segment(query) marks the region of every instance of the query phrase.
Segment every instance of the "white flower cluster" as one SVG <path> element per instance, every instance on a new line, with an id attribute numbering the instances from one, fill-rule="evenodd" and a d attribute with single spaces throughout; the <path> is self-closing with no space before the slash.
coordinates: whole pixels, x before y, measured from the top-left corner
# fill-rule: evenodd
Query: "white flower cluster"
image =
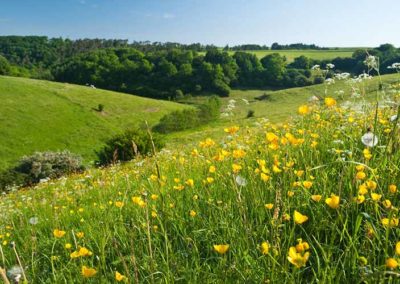
<path id="1" fill-rule="evenodd" d="M 326 64 L 326 68 L 328 69 L 332 69 L 336 66 L 335 65 L 331 63 L 327 63 L 329 64 Z"/>
<path id="2" fill-rule="evenodd" d="M 365 61 L 364 59 L 364 64 L 368 66 L 369 69 L 374 69 L 378 71 L 378 64 L 379 66 L 378 61 L 377 57 L 376 57 L 372 55 L 368 55 L 366 59 Z"/>
<path id="3" fill-rule="evenodd" d="M 233 116 L 232 110 L 233 111 L 236 107 L 236 100 L 232 99 L 231 100 L 230 99 L 226 108 L 225 108 L 223 113 L 220 115 L 224 117 Z"/>
<path id="4" fill-rule="evenodd" d="M 344 80 L 349 78 L 350 77 L 350 73 L 345 72 L 343 73 L 339 73 L 335 74 L 335 78 L 339 80 Z"/>
<path id="5" fill-rule="evenodd" d="M 397 69 L 395 70 L 400 71 L 400 63 L 396 63 L 398 62 L 394 63 L 386 68 L 390 69 Z"/>

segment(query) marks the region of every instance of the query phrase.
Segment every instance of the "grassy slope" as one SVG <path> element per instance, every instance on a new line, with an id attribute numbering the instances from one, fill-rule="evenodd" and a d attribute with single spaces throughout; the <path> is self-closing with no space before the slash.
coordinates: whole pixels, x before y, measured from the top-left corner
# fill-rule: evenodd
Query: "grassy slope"
<path id="1" fill-rule="evenodd" d="M 73 152 L 78 153 L 88 160 L 94 158 L 94 151 L 100 147 L 103 141 L 115 133 L 144 121 L 148 119 L 149 125 L 157 122 L 159 118 L 170 111 L 183 108 L 181 105 L 169 102 L 149 99 L 120 93 L 94 89 L 82 86 L 27 79 L 0 76 L 0 97 L 1 101 L 0 108 L 0 168 L 3 168 L 22 156 L 36 151 L 68 149 Z M 98 104 L 104 104 L 105 108 L 103 114 L 96 111 Z"/>
<path id="2" fill-rule="evenodd" d="M 170 136 L 171 143 L 182 143 L 182 140 L 195 143 L 206 134 L 212 137 L 221 135 L 215 129 L 221 126 L 231 125 L 233 123 L 240 125 L 253 125 L 254 119 L 244 119 L 249 110 L 254 110 L 256 119 L 264 117 L 275 123 L 284 121 L 296 114 L 299 106 L 306 103 L 310 97 L 314 95 L 323 96 L 326 86 L 322 84 L 305 87 L 285 89 L 276 91 L 270 90 L 232 90 L 229 98 L 222 98 L 223 107 L 227 106 L 232 98 L 236 101 L 236 107 L 233 112 L 233 116 L 227 118 L 223 118 L 219 121 L 213 124 L 204 127 L 195 131 L 191 130 L 184 133 L 177 133 Z M 342 90 L 346 94 L 343 100 L 349 100 L 352 86 L 343 81 L 336 81 L 335 84 L 327 86 L 327 94 L 332 97 L 337 98 L 340 104 L 342 100 L 336 92 Z M 362 89 L 365 88 L 366 99 L 374 98 L 380 79 L 376 77 L 362 85 L 354 86 Z M 382 76 L 382 81 L 384 85 L 399 81 L 399 77 L 396 73 L 392 75 L 386 75 Z M 204 103 L 205 97 L 195 97 L 185 101 L 189 103 L 196 104 Z M 264 94 L 270 95 L 270 99 L 261 101 L 254 99 Z M 249 100 L 248 106 L 242 99 Z"/>
<path id="3" fill-rule="evenodd" d="M 386 121 L 395 111 L 387 109 L 380 112 L 374 132 L 379 138 L 379 145 L 369 150 L 373 153 L 368 159 L 360 140 L 366 125 L 374 124 L 375 113 L 351 112 L 322 106 L 318 118 L 312 114 L 296 120 L 287 127 L 265 123 L 251 129 L 242 128 L 235 134 L 228 136 L 220 126 L 217 130 L 224 135 L 223 139 L 197 147 L 198 156 L 182 140 L 179 147 L 159 153 L 157 157 L 104 169 L 91 169 L 82 175 L 39 185 L 33 190 L 14 192 L 0 198 L 0 211 L 4 214 L 0 224 L 1 243 L 4 256 L 3 266 L 8 268 L 17 263 L 10 242 L 14 242 L 30 283 L 89 283 L 81 275 L 82 266 L 92 267 L 98 272 L 90 283 L 113 283 L 116 270 L 126 275 L 131 283 L 267 283 L 398 283 L 398 269 L 384 268 L 388 257 L 397 257 L 395 247 L 400 238 L 398 223 L 399 193 L 396 189 L 400 184 L 400 151 L 386 152 L 385 146 L 390 144 L 386 130 L 395 126 Z M 286 101 L 293 108 L 305 102 L 310 94 L 324 89 L 317 85 L 311 88 L 291 89 L 292 96 L 282 94 L 281 104 L 276 101 L 275 109 Z M 80 246 L 87 248 L 94 254 L 83 254 L 77 259 L 71 259 L 71 251 L 81 251 Z M 226 255 L 219 255 L 213 247 L 219 244 L 230 244 Z M 165 178 L 157 181 L 156 164 Z M 299 238 L 308 245 L 297 247 Z M 375 94 L 371 85 L 367 96 Z M 337 195 L 337 203 L 333 202 L 331 194 Z M 395 77 L 389 76 L 382 79 L 387 82 Z M 305 216 L 296 219 L 296 211 Z M 360 194 L 361 184 L 366 192 Z M 56 228 L 65 232 L 57 234 Z M 64 247 L 68 242 L 73 248 Z M 307 250 L 309 257 L 300 249 Z M 361 163 L 367 166 L 357 168 Z M 299 270 L 292 263 L 298 264 Z"/>

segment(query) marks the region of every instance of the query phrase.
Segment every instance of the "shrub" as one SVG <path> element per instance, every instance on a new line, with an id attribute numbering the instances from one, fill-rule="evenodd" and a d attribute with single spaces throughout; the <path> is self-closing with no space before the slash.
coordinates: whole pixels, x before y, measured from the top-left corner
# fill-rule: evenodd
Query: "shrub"
<path id="1" fill-rule="evenodd" d="M 4 57 L 0 55 L 0 75 L 8 75 L 10 72 L 11 68 L 9 63 L 7 59 Z"/>
<path id="2" fill-rule="evenodd" d="M 73 154 L 68 151 L 58 152 L 52 152 L 37 152 L 31 156 L 26 156 L 21 159 L 18 164 L 14 169 L 17 173 L 21 173 L 26 175 L 26 184 L 31 184 L 38 183 L 42 179 L 52 178 L 57 178 L 67 174 L 84 171 L 84 167 L 80 156 Z"/>
<path id="3" fill-rule="evenodd" d="M 249 118 L 254 117 L 255 111 L 253 110 L 248 110 L 246 118 Z"/>
<path id="4" fill-rule="evenodd" d="M 36 184 L 42 179 L 51 179 L 60 177 L 64 175 L 83 171 L 84 167 L 82 164 L 81 157 L 73 154 L 68 151 L 64 151 L 62 152 L 37 152 L 30 156 L 25 156 L 18 162 L 16 166 L 4 171 L 0 175 L 0 188 L 3 189 L 14 186 L 24 186 Z"/>
<path id="5" fill-rule="evenodd" d="M 103 104 L 99 104 L 98 106 L 98 110 L 97 108 L 98 112 L 103 112 L 104 108 L 104 105 Z"/>
<path id="6" fill-rule="evenodd" d="M 172 112 L 166 115 L 161 118 L 159 123 L 152 129 L 155 131 L 161 133 L 168 133 L 176 131 L 181 131 L 187 129 L 193 128 L 217 119 L 219 117 L 221 104 L 220 99 L 216 96 L 211 96 L 206 103 L 199 106 L 198 109 L 193 109 L 177 111 Z"/>
<path id="7" fill-rule="evenodd" d="M 145 155 L 151 154 L 152 150 L 152 142 L 147 132 L 144 130 L 138 128 L 128 130 L 121 134 L 115 136 L 108 140 L 105 145 L 100 151 L 96 152 L 98 159 L 98 165 L 107 165 L 113 163 L 117 161 L 127 161 L 131 160 L 136 156 L 140 154 Z M 161 149 L 164 145 L 164 141 L 157 134 L 153 135 L 153 140 L 156 150 Z"/>
<path id="8" fill-rule="evenodd" d="M 17 187 L 24 186 L 27 175 L 22 173 L 17 172 L 13 169 L 9 169 L 1 172 L 0 173 L 0 189 L 8 191 L 8 190 L 14 188 L 12 187 Z"/>

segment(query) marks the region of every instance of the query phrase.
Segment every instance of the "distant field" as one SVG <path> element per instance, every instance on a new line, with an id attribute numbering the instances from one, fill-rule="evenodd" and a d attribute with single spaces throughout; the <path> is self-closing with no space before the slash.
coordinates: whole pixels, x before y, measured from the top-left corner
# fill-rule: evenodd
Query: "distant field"
<path id="1" fill-rule="evenodd" d="M 279 53 L 285 56 L 288 62 L 292 62 L 296 57 L 303 55 L 310 58 L 319 60 L 332 59 L 338 57 L 351 57 L 353 53 L 357 48 L 337 48 L 339 49 L 325 50 L 257 50 L 251 51 L 249 50 L 244 52 L 254 53 L 259 59 L 269 54 L 275 53 Z M 236 52 L 234 51 L 229 51 L 229 54 L 232 55 Z"/>
<path id="2" fill-rule="evenodd" d="M 134 126 L 146 120 L 151 124 L 155 124 L 163 115 L 171 111 L 184 108 L 184 106 L 171 102 L 149 99 L 126 94 L 89 88 L 89 87 L 35 80 L 0 76 L 0 170 L 24 155 L 30 154 L 35 151 L 56 150 L 68 149 L 75 153 L 81 154 L 87 161 L 94 158 L 94 151 L 100 147 L 105 139 L 126 128 Z M 102 103 L 105 107 L 103 114 L 95 110 Z"/>
<path id="3" fill-rule="evenodd" d="M 319 60 L 332 59 L 338 57 L 351 57 L 355 49 L 347 48 L 342 49 L 334 50 L 268 50 L 246 51 L 255 54 L 259 59 L 269 54 L 278 53 L 286 57 L 288 62 L 292 62 L 296 57 L 303 55 L 310 58 Z M 229 52 L 232 54 L 235 52 Z"/>

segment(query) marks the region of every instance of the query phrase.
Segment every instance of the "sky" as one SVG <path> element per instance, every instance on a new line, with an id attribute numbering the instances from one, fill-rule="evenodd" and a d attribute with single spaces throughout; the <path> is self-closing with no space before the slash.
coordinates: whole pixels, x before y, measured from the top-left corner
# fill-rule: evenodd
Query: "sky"
<path id="1" fill-rule="evenodd" d="M 127 39 L 131 41 L 150 41 L 213 44 L 219 46 L 244 44 L 249 43 L 270 45 L 274 42 L 285 44 L 302 42 L 327 47 L 374 47 L 386 42 L 400 47 L 400 37 L 398 31 L 400 24 L 400 0 L 335 0 L 331 1 L 323 0 L 0 0 L 0 35 L 41 35 L 74 39 L 87 38 Z"/>

